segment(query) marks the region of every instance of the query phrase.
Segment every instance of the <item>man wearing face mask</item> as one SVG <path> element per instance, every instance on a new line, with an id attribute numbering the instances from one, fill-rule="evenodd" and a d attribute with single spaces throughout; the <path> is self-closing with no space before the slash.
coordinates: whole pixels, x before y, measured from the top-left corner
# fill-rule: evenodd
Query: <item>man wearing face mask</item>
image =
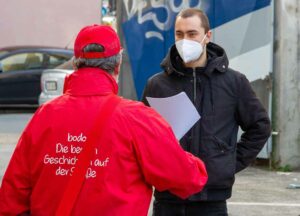
<path id="1" fill-rule="evenodd" d="M 199 113 L 201 118 L 193 127 L 180 141 L 182 148 L 202 159 L 207 167 L 208 175 L 208 183 L 202 191 L 191 196 L 187 199 L 182 199 L 171 194 L 167 191 L 161 192 L 155 190 L 155 198 L 153 210 L 153 215 L 158 216 L 176 215 L 181 216 L 215 216 L 228 215 L 227 210 L 226 200 L 231 197 L 232 188 L 234 181 L 234 175 L 245 168 L 252 162 L 263 147 L 270 134 L 270 121 L 267 113 L 253 91 L 248 80 L 243 74 L 228 68 L 228 59 L 224 50 L 218 45 L 211 42 L 212 32 L 210 31 L 208 18 L 200 9 L 186 9 L 177 14 L 175 25 L 175 44 L 170 48 L 169 52 L 161 64 L 164 71 L 153 76 L 149 79 L 143 93 L 143 102 L 149 106 L 145 96 L 160 98 L 172 96 L 184 91 L 194 104 Z M 237 134 L 239 125 L 244 132 L 239 141 L 237 141 Z"/>

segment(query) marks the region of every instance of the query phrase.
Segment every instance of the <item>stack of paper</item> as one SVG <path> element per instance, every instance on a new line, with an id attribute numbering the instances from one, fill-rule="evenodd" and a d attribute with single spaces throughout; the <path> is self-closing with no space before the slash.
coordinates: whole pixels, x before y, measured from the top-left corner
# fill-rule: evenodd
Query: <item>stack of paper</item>
<path id="1" fill-rule="evenodd" d="M 153 108 L 170 124 L 177 139 L 180 140 L 190 129 L 200 118 L 200 116 L 193 104 L 188 97 L 184 91 L 178 94 L 170 97 L 162 98 L 158 98 L 146 97 L 151 107 Z"/>

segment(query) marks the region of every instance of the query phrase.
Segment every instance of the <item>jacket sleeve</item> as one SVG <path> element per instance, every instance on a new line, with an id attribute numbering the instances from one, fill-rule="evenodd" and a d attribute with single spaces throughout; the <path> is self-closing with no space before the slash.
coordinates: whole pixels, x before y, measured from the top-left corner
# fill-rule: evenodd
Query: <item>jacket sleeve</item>
<path id="1" fill-rule="evenodd" d="M 29 175 L 30 171 L 29 165 L 27 159 L 29 157 L 29 153 L 28 138 L 26 132 L 23 132 L 16 147 L 2 181 L 2 185 L 0 189 L 0 215 L 17 215 L 24 212 L 29 211 L 30 205 L 30 200 L 31 186 L 30 179 Z"/>
<path id="2" fill-rule="evenodd" d="M 175 137 L 169 125 L 151 108 L 143 106 L 140 110 L 144 115 L 140 115 L 137 111 L 131 120 L 132 122 L 132 137 L 134 137 L 134 147 L 138 161 L 144 176 L 146 182 L 154 186 L 159 191 L 165 191 L 167 190 L 183 199 L 202 190 L 207 180 L 207 175 L 204 163 L 200 159 L 195 157 L 191 154 L 183 151 Z"/>
<path id="3" fill-rule="evenodd" d="M 266 111 L 255 94 L 249 82 L 245 76 L 241 75 L 239 86 L 239 93 L 237 116 L 237 120 L 240 126 L 244 132 L 241 137 L 241 138 L 237 144 L 237 154 L 236 173 L 247 167 L 256 157 L 263 147 L 270 135 L 271 129 L 270 120 Z"/>

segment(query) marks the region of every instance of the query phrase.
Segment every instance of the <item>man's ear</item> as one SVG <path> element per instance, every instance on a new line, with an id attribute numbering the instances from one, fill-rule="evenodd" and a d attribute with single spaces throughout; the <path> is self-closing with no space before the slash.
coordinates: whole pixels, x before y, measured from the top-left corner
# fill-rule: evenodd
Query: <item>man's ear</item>
<path id="1" fill-rule="evenodd" d="M 122 57 L 122 52 L 123 50 L 120 52 L 121 54 L 120 60 L 118 64 L 115 68 L 114 73 L 115 76 L 118 76 L 120 72 L 122 61 L 123 60 Z"/>
<path id="2" fill-rule="evenodd" d="M 119 74 L 120 68 L 120 64 L 119 64 L 115 67 L 113 75 L 118 76 Z"/>
<path id="3" fill-rule="evenodd" d="M 212 36 L 212 32 L 210 29 L 206 34 L 205 43 L 208 44 L 211 40 Z"/>

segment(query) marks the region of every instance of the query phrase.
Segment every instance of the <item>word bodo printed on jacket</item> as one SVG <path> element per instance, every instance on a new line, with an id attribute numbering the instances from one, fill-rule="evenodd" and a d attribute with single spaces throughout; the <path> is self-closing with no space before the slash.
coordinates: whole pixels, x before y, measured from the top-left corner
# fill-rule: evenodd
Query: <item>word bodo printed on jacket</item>
<path id="1" fill-rule="evenodd" d="M 68 132 L 66 139 L 67 145 L 60 142 L 56 143 L 55 148 L 55 155 L 45 154 L 43 162 L 46 165 L 50 165 L 55 166 L 55 175 L 60 176 L 72 176 L 76 163 L 78 160 L 78 156 L 80 152 L 81 152 L 83 148 L 83 144 L 87 141 L 87 137 L 82 133 L 76 136 Z M 99 153 L 98 148 L 95 148 L 95 157 L 90 161 L 90 165 L 86 173 L 86 178 L 94 178 L 98 175 L 94 167 L 106 167 L 109 162 L 109 157 L 105 157 L 104 159 L 100 159 L 98 153 Z"/>

